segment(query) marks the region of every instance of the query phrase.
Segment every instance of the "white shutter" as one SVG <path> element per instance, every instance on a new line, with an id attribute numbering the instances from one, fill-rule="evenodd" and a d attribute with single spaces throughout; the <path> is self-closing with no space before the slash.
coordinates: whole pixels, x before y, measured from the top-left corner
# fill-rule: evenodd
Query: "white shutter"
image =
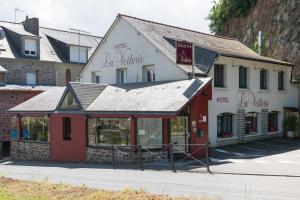
<path id="1" fill-rule="evenodd" d="M 36 74 L 34 73 L 27 73 L 26 76 L 26 81 L 27 85 L 36 85 Z"/>

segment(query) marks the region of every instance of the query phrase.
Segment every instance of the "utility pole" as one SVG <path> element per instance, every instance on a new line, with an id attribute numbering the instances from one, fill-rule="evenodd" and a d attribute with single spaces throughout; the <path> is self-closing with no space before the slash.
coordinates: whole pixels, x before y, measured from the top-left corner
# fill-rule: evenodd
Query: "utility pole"
<path id="1" fill-rule="evenodd" d="M 72 28 L 69 29 L 72 31 L 74 31 L 78 33 L 78 64 L 80 64 L 80 34 L 91 34 L 88 32 L 83 30 Z"/>
<path id="2" fill-rule="evenodd" d="M 24 11 L 18 8 L 15 8 L 15 19 L 14 21 L 16 24 L 17 20 L 17 14 L 21 12 L 25 12 Z"/>
<path id="3" fill-rule="evenodd" d="M 263 32 L 259 31 L 258 36 L 258 54 L 261 55 L 262 41 L 262 33 Z"/>

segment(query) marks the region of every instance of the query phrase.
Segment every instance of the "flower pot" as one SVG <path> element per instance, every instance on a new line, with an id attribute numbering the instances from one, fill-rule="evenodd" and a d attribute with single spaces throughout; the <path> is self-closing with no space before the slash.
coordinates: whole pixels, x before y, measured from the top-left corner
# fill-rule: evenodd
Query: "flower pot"
<path id="1" fill-rule="evenodd" d="M 295 132 L 293 131 L 287 131 L 287 134 L 286 134 L 288 138 L 295 138 L 296 136 Z"/>

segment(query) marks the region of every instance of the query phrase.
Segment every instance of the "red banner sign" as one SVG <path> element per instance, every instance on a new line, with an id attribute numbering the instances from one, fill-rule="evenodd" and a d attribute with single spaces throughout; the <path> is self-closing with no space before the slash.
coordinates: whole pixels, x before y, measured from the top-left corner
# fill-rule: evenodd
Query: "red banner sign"
<path id="1" fill-rule="evenodd" d="M 185 41 L 177 41 L 176 56 L 176 63 L 179 64 L 188 65 L 192 65 L 193 63 L 193 44 Z"/>

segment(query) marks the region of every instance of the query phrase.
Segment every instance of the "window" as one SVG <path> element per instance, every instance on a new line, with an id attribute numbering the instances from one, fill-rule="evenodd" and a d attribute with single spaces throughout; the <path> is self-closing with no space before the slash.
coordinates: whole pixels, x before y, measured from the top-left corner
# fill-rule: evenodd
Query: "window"
<path id="1" fill-rule="evenodd" d="M 268 131 L 270 132 L 274 132 L 278 131 L 278 113 L 276 112 L 270 112 L 268 115 Z"/>
<path id="2" fill-rule="evenodd" d="M 117 69 L 116 72 L 116 78 L 117 78 L 116 82 L 120 84 L 123 84 L 127 82 L 127 70 L 125 69 Z"/>
<path id="3" fill-rule="evenodd" d="M 29 85 L 36 85 L 36 73 L 26 73 L 26 84 Z"/>
<path id="4" fill-rule="evenodd" d="M 73 62 L 82 63 L 86 63 L 87 59 L 87 48 L 85 47 L 74 46 L 70 46 L 70 61 Z"/>
<path id="5" fill-rule="evenodd" d="M 263 69 L 261 69 L 260 72 L 260 89 L 267 89 L 267 70 Z"/>
<path id="6" fill-rule="evenodd" d="M 163 138 L 162 123 L 162 119 L 158 118 L 138 118 L 137 123 L 137 132 L 138 130 L 137 138 L 138 144 L 142 145 L 143 147 L 155 149 L 156 148 L 162 148 L 163 146 Z"/>
<path id="7" fill-rule="evenodd" d="M 69 117 L 64 117 L 63 120 L 63 140 L 71 140 L 71 130 L 72 132 L 71 128 L 72 130 L 71 123 L 71 118 Z"/>
<path id="8" fill-rule="evenodd" d="M 24 140 L 29 140 L 40 141 L 44 142 L 48 141 L 48 119 L 44 117 L 21 117 L 21 139 Z"/>
<path id="9" fill-rule="evenodd" d="M 225 87 L 224 80 L 224 65 L 216 64 L 214 66 L 214 86 L 217 87 Z"/>
<path id="10" fill-rule="evenodd" d="M 89 134 L 89 145 L 113 145 L 111 144 L 118 145 L 131 145 L 130 135 L 131 125 L 131 120 L 127 118 L 90 118 L 89 121 Z"/>
<path id="11" fill-rule="evenodd" d="M 232 137 L 233 135 L 232 129 L 233 125 L 233 115 L 228 113 L 224 113 L 217 116 L 217 136 L 223 138 Z"/>
<path id="12" fill-rule="evenodd" d="M 248 78 L 247 75 L 247 68 L 242 66 L 240 66 L 239 69 L 239 88 L 248 88 L 247 81 L 248 81 L 247 78 Z"/>
<path id="13" fill-rule="evenodd" d="M 70 91 L 68 91 L 64 98 L 64 99 L 61 105 L 60 109 L 67 110 L 72 110 L 79 109 L 79 107 L 72 94 Z"/>
<path id="14" fill-rule="evenodd" d="M 257 133 L 257 113 L 253 112 L 249 112 L 251 113 L 247 113 L 245 117 L 245 134 Z"/>
<path id="15" fill-rule="evenodd" d="M 147 66 L 143 66 L 143 81 L 146 82 L 151 82 L 155 81 L 155 66 L 153 65 L 149 65 Z"/>
<path id="16" fill-rule="evenodd" d="M 70 82 L 71 80 L 71 73 L 70 69 L 66 69 L 66 84 Z"/>
<path id="17" fill-rule="evenodd" d="M 278 74 L 278 90 L 284 90 L 284 72 L 283 71 L 279 71 Z"/>
<path id="18" fill-rule="evenodd" d="M 100 72 L 92 72 L 92 83 L 101 83 L 101 79 Z"/>
<path id="19" fill-rule="evenodd" d="M 165 37 L 163 37 L 165 40 L 175 48 L 176 46 L 176 40 Z"/>
<path id="20" fill-rule="evenodd" d="M 170 119 L 170 134 L 171 142 L 175 144 L 187 144 L 188 142 L 188 117 L 183 116 L 179 116 L 181 117 L 178 117 Z M 183 151 L 187 151 L 187 150 L 186 146 L 178 146 L 179 149 Z"/>
<path id="21" fill-rule="evenodd" d="M 24 55 L 29 56 L 37 56 L 37 40 L 31 39 L 25 39 L 24 51 Z"/>

